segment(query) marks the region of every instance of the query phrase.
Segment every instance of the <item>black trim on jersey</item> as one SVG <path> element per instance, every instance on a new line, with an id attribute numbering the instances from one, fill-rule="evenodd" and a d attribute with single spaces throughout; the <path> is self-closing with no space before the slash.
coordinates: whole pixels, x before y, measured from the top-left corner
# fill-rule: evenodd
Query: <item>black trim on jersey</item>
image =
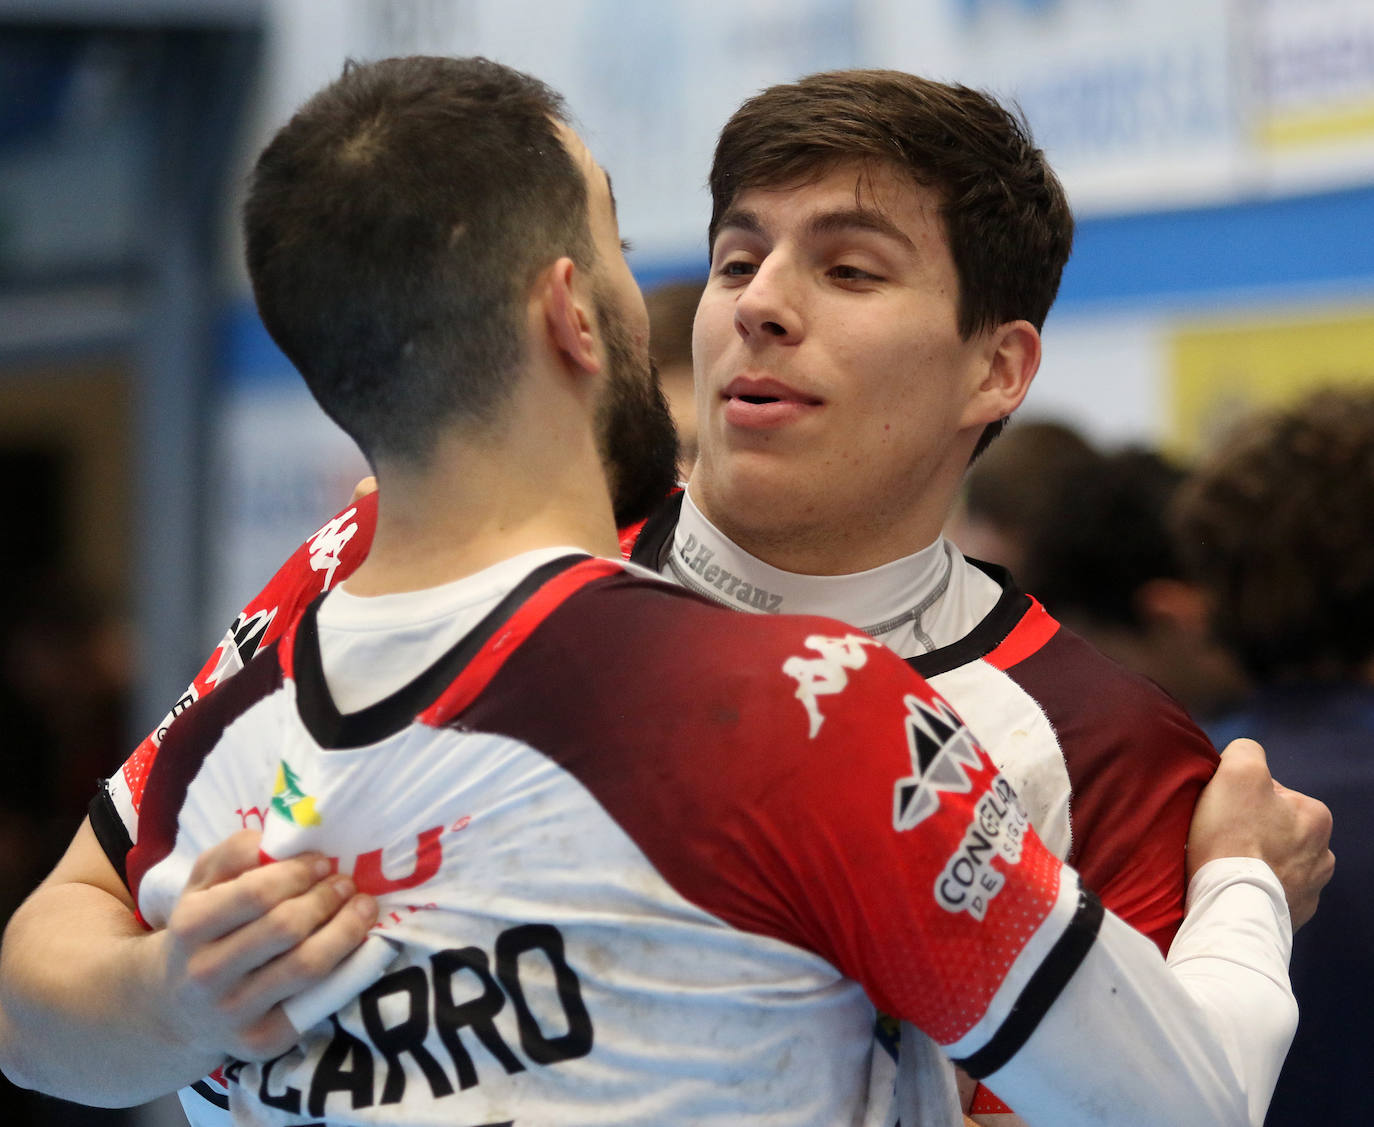
<path id="1" fill-rule="evenodd" d="M 190 1085 L 190 1089 L 203 1098 L 217 1107 L 228 1112 L 230 1108 L 230 1102 L 227 1096 L 213 1090 L 205 1081 L 201 1080 Z"/>
<path id="2" fill-rule="evenodd" d="M 1085 958 L 1096 940 L 1104 917 L 1104 908 L 1096 895 L 1086 888 L 1080 888 L 1079 901 L 1073 918 L 1048 955 L 1033 974 L 1000 1027 L 987 1044 L 973 1054 L 954 1063 L 976 1079 L 982 1079 L 1004 1066 L 1025 1044 Z"/>
<path id="3" fill-rule="evenodd" d="M 533 570 L 468 633 L 424 672 L 389 696 L 358 712 L 340 714 L 325 683 L 319 644 L 317 614 L 325 593 L 317 597 L 304 612 L 298 627 L 294 653 L 294 671 L 299 716 L 312 737 L 321 748 L 341 750 L 366 746 L 387 739 L 413 722 L 416 716 L 435 702 L 488 641 L 540 587 L 553 578 L 591 557 L 579 554 L 559 557 Z"/>
<path id="4" fill-rule="evenodd" d="M 116 870 L 122 882 L 127 886 L 128 882 L 126 860 L 133 847 L 133 841 L 109 794 L 107 785 L 102 781 L 88 808 L 90 824 L 102 849 Z"/>
<path id="5" fill-rule="evenodd" d="M 985 658 L 1009 636 L 1032 606 L 1032 599 L 1017 587 L 1010 573 L 1004 567 L 965 557 L 973 565 L 993 579 L 1003 590 L 995 606 L 970 632 L 951 644 L 912 658 L 905 659 L 909 667 L 927 679 Z"/>
<path id="6" fill-rule="evenodd" d="M 629 561 L 656 572 L 660 572 L 666 561 L 666 550 L 670 545 L 678 523 L 685 496 L 685 490 L 681 490 L 666 499 L 645 522 L 633 546 Z"/>

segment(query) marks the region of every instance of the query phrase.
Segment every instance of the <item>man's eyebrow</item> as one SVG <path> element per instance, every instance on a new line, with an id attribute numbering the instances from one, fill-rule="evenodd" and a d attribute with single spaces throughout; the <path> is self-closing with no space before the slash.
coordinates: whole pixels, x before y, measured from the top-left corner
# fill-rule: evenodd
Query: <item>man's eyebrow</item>
<path id="1" fill-rule="evenodd" d="M 763 224 L 755 212 L 732 207 L 726 211 L 717 225 L 717 232 L 728 228 L 759 236 L 764 234 Z"/>
<path id="2" fill-rule="evenodd" d="M 822 213 L 812 218 L 807 225 L 808 231 L 814 235 L 834 234 L 850 231 L 867 231 L 888 237 L 911 249 L 915 249 L 910 237 L 883 214 L 866 208 L 857 207 Z"/>
<path id="3" fill-rule="evenodd" d="M 915 247 L 908 235 L 883 214 L 866 208 L 856 207 L 825 212 L 811 218 L 807 224 L 807 232 L 812 235 L 823 235 L 857 231 L 871 232 L 888 237 L 911 249 Z M 730 229 L 753 235 L 762 236 L 766 234 L 763 222 L 754 211 L 731 208 L 725 213 L 717 226 L 717 231 Z"/>

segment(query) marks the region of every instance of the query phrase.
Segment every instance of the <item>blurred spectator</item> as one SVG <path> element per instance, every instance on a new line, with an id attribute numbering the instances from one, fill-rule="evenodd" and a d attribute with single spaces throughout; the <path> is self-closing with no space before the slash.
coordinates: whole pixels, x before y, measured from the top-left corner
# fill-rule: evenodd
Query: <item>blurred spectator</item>
<path id="1" fill-rule="evenodd" d="M 1013 421 L 1002 436 L 981 455 L 966 475 L 963 495 L 950 519 L 946 532 L 964 554 L 1007 567 L 1024 588 L 1028 582 L 1024 570 L 1027 539 L 1031 532 L 1053 518 L 1060 494 L 1059 483 L 1064 475 L 1095 460 L 1096 452 L 1083 436 L 1067 424 L 1051 421 Z"/>
<path id="2" fill-rule="evenodd" d="M 697 422 L 691 349 L 693 325 L 697 306 L 704 285 L 704 281 L 680 281 L 661 284 L 647 291 L 645 296 L 650 322 L 650 351 L 658 367 L 661 383 L 677 428 L 679 439 L 679 479 L 686 481 L 697 457 Z"/>
<path id="3" fill-rule="evenodd" d="M 1101 455 L 1061 475 L 1058 502 L 1029 536 L 1023 583 L 1060 621 L 1125 666 L 1156 681 L 1198 718 L 1213 717 L 1238 703 L 1248 684 L 1235 658 L 1215 638 L 1209 620 L 1205 593 L 1186 577 L 1168 526 L 1168 509 L 1186 475 L 1155 451 L 1133 447 Z"/>
<path id="4" fill-rule="evenodd" d="M 5 920 L 53 866 L 84 817 L 93 783 L 117 769 L 127 752 L 130 658 L 123 629 L 116 616 L 78 585 L 53 575 L 10 578 L 0 613 L 0 791 L 0 920 Z M 0 1076 L 0 1122 L 9 1127 L 113 1127 L 131 1122 L 131 1113 L 81 1107 L 19 1089 Z"/>
<path id="5" fill-rule="evenodd" d="M 1022 588 L 1034 594 L 1057 619 L 1123 665 L 1156 681 L 1194 714 L 1205 717 L 1236 701 L 1246 686 L 1235 660 L 1212 640 L 1201 591 L 1184 580 L 1165 521 L 1166 509 L 1184 474 L 1155 453 L 1135 448 L 1104 455 L 1067 424 L 1046 421 L 1015 424 L 968 470 L 962 506 L 946 532 L 965 553 L 1009 568 Z"/>
<path id="6" fill-rule="evenodd" d="M 1304 1127 L 1316 1123 L 1374 1124 L 1374 1102 L 1366 1015 L 1374 1011 L 1374 905 L 1368 893 L 1374 870 L 1374 604 L 1374 391 L 1321 391 L 1288 410 L 1264 414 L 1246 421 L 1181 491 L 1175 519 L 1184 558 L 1213 600 L 1216 629 L 1254 678 L 1257 689 L 1241 709 L 1212 727 L 1215 740 L 1246 734 L 1264 743 L 1275 778 L 1326 801 L 1335 815 L 1332 847 L 1339 861 L 1316 918 L 1295 937 L 1291 977 L 1300 1006 L 1300 1025 L 1266 1121 L 1270 1127 Z"/>

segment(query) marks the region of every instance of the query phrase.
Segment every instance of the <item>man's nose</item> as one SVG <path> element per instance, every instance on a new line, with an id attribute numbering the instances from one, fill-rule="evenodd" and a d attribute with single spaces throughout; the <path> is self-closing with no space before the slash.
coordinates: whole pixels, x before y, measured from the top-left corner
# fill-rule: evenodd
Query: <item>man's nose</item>
<path id="1" fill-rule="evenodd" d="M 760 266 L 737 301 L 735 309 L 735 328 L 744 340 L 758 342 L 773 339 L 794 342 L 801 338 L 802 320 L 797 288 L 798 281 L 788 263 L 769 257 Z"/>

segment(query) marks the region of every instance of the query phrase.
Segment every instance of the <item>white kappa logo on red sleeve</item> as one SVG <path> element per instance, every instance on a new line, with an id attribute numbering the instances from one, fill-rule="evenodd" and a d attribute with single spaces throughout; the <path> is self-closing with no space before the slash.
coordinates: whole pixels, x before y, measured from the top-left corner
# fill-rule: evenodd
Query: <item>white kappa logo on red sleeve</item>
<path id="1" fill-rule="evenodd" d="M 358 530 L 357 524 L 350 521 L 357 513 L 357 508 L 351 508 L 332 519 L 312 536 L 309 541 L 310 563 L 313 570 L 325 572 L 322 590 L 329 590 L 335 571 L 341 562 L 341 552 Z"/>
<path id="2" fill-rule="evenodd" d="M 807 711 L 810 726 L 809 737 L 815 739 L 824 721 L 817 697 L 841 693 L 848 685 L 848 671 L 861 669 L 867 662 L 866 648 L 880 645 L 865 635 L 851 634 L 841 638 L 812 635 L 803 640 L 806 648 L 816 651 L 819 656 L 815 658 L 796 656 L 787 659 L 782 666 L 783 673 L 797 681 L 796 695 Z"/>

